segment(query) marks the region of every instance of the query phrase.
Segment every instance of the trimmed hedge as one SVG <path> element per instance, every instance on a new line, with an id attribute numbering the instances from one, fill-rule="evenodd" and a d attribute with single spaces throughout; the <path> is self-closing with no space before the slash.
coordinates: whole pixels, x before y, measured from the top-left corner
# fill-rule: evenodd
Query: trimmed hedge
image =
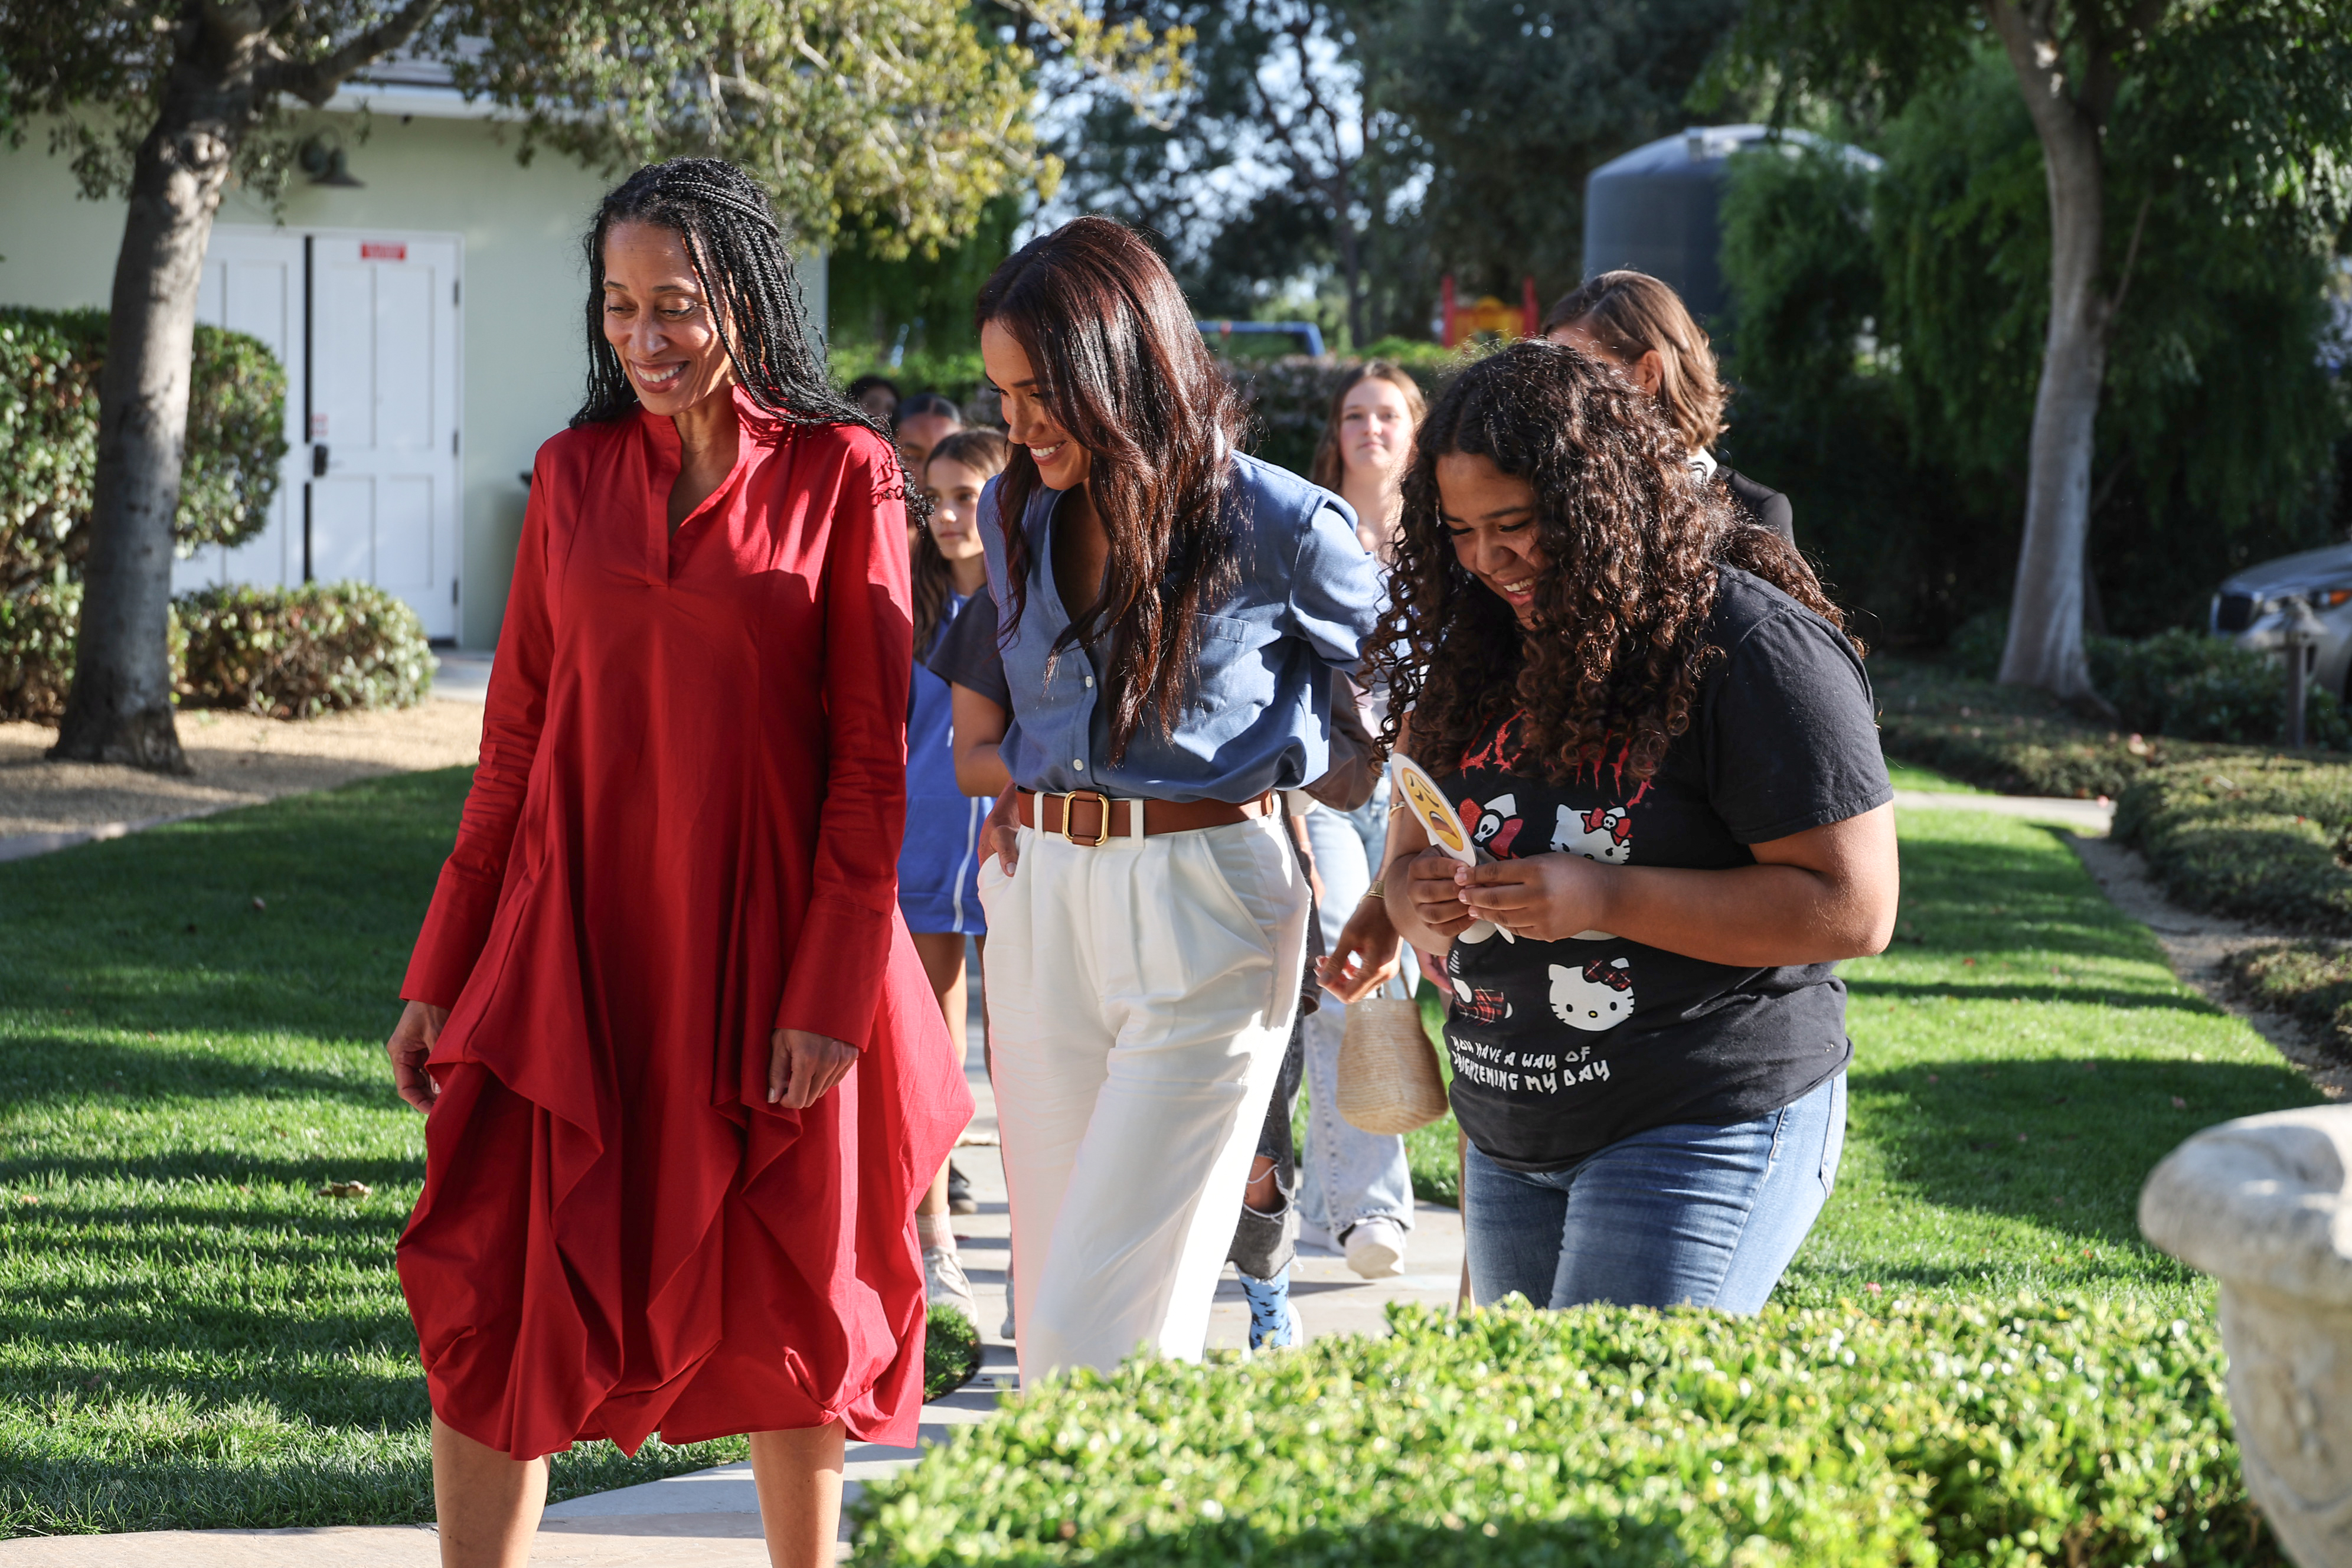
<path id="1" fill-rule="evenodd" d="M 14 595 L 53 577 L 59 566 L 76 574 L 85 555 L 96 465 L 99 384 L 108 343 L 109 312 L 0 308 L 0 595 Z M 174 521 L 174 539 L 183 552 L 209 544 L 235 545 L 262 528 L 288 446 L 284 434 L 285 373 L 265 344 L 254 337 L 199 324 L 195 331 L 180 505 Z"/>
<path id="2" fill-rule="evenodd" d="M 22 721 L 55 724 L 61 719 L 72 678 L 81 589 L 79 583 L 55 580 L 14 595 L 0 595 L 0 721 Z"/>
<path id="3" fill-rule="evenodd" d="M 961 1387 L 979 1373 L 982 1359 L 982 1342 L 977 1328 L 961 1312 L 949 1306 L 933 1306 L 928 1311 L 925 1359 L 924 1401 L 934 1401 Z"/>
<path id="4" fill-rule="evenodd" d="M 173 601 L 169 626 L 170 650 L 179 706 L 232 708 L 281 719 L 308 718 L 333 710 L 408 707 L 423 700 L 430 689 L 433 658 L 422 624 L 404 600 L 367 584 L 346 582 L 281 590 L 236 587 L 203 590 Z M 77 582 L 55 581 L 13 596 L 0 596 L 0 719 L 54 723 L 61 717 L 72 679 L 82 587 Z"/>
<path id="5" fill-rule="evenodd" d="M 174 601 L 188 640 L 179 686 L 183 706 L 240 708 L 256 714 L 284 719 L 308 718 L 334 710 L 413 707 L 429 692 L 433 660 L 425 632 L 414 610 L 396 595 L 368 584 L 344 581 L 280 590 L 235 586 L 201 590 Z"/>
<path id="6" fill-rule="evenodd" d="M 1392 1338 L 1335 1337 L 1275 1354 L 1198 1365 L 1140 1359 L 1107 1376 L 1084 1372 L 1032 1391 L 898 1478 L 869 1485 L 855 1509 L 859 1564 L 1172 1564 L 1650 1565 L 2067 1564 L 2079 1568 L 2281 1562 L 2245 1494 L 2222 1389 L 2222 1354 L 2213 1330 L 2116 1302 L 2024 1298 L 2000 1303 L 1893 1304 L 1886 1310 L 1769 1309 L 1758 1318 L 1604 1308 L 1539 1313 L 1518 1304 L 1466 1316 L 1391 1307 Z"/>
<path id="7" fill-rule="evenodd" d="M 2275 745 L 2282 740 L 2284 672 L 2279 658 L 2200 631 L 2173 628 L 2137 640 L 2092 635 L 2084 639 L 2094 686 L 2115 706 L 2124 727 L 2153 736 L 2257 746 Z M 1969 679 L 1994 681 L 2007 636 L 2008 616 L 1989 612 L 1972 618 L 1953 634 L 1948 651 L 1953 668 Z M 2311 746 L 2336 750 L 2352 749 L 2352 722 L 2336 694 L 2314 686 L 2306 690 L 2305 732 Z"/>
<path id="8" fill-rule="evenodd" d="M 2319 1032 L 2341 1058 L 2352 1059 L 2352 952 L 2334 943 L 2304 941 L 2242 950 L 2230 956 L 2223 965 L 2236 992 L 2257 1005 L 2284 1012 Z"/>
<path id="9" fill-rule="evenodd" d="M 2342 862 L 2352 851 L 2352 764 L 2291 757 L 2249 755 L 2153 768 L 2120 794 L 2113 830 L 2117 840 L 2142 850 L 2158 883 L 2183 903 L 2289 929 L 2352 937 L 2352 874 Z"/>

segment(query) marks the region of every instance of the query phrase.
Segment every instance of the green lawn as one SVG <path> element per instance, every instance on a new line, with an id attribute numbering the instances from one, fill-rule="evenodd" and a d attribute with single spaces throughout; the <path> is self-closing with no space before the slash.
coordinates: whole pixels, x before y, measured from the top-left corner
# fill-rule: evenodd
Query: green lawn
<path id="1" fill-rule="evenodd" d="M 457 772 L 374 782 L 0 868 L 0 1535 L 88 1530 L 404 1521 L 429 1518 L 423 1387 L 392 1265 L 393 1242 L 421 1181 L 420 1122 L 390 1097 L 381 1050 L 406 951 L 453 828 L 465 775 Z M 1900 940 L 1889 956 L 1848 966 L 1857 1058 L 1842 1186 L 1783 1289 L 1794 1300 L 2066 1287 L 2204 1303 L 2204 1288 L 2138 1243 L 2131 1215 L 2139 1181 L 2157 1158 L 2199 1125 L 2315 1098 L 2256 1037 L 2172 981 L 2150 936 L 2115 913 L 2049 830 L 1976 814 L 1904 813 L 1906 893 Z M 633 1462 L 600 1444 L 557 1461 L 560 1494 L 625 1484 L 740 1455 L 724 1444 L 647 1450 Z M 1452 1182 L 1451 1121 L 1416 1135 L 1416 1180 Z M 354 1202 L 311 1195 L 327 1179 L 365 1181 L 375 1195 Z"/>
<path id="2" fill-rule="evenodd" d="M 1915 791 L 1974 795 L 1989 793 L 1979 787 L 1926 767 L 1889 759 L 1886 765 L 1892 787 L 1899 791 Z"/>

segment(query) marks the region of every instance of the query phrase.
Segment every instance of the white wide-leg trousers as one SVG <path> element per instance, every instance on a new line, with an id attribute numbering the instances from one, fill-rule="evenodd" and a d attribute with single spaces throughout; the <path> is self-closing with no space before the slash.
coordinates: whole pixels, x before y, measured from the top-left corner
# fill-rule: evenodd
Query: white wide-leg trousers
<path id="1" fill-rule="evenodd" d="M 979 881 L 990 931 L 983 960 L 994 1090 L 1011 1207 L 1018 1355 L 1024 1381 L 1081 1366 L 1109 1370 L 1139 1349 L 1191 1361 L 1202 1356 L 1216 1280 L 1235 1231 L 1247 1174 L 1297 1005 L 1309 896 L 1277 816 L 1087 847 L 1023 828 L 1016 872 L 1008 878 L 989 856 Z"/>

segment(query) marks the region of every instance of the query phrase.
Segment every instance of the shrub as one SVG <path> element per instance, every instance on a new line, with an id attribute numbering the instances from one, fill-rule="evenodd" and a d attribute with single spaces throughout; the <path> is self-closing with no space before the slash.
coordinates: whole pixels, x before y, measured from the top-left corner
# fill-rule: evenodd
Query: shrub
<path id="1" fill-rule="evenodd" d="M 205 589 L 175 601 L 188 638 L 179 689 L 184 705 L 234 708 L 277 718 L 308 718 L 333 710 L 408 707 L 421 701 L 429 689 L 433 659 L 423 626 L 412 609 L 397 596 L 362 583 L 341 582 L 279 590 L 236 586 Z"/>
<path id="2" fill-rule="evenodd" d="M 54 724 L 62 717 L 71 681 L 81 589 L 79 584 L 59 579 L 13 595 L 0 595 L 0 721 L 25 721 Z"/>
<path id="3" fill-rule="evenodd" d="M 2251 918 L 2291 929 L 2352 937 L 2352 875 L 2342 860 L 2352 849 L 2352 764 L 2315 762 L 2303 757 L 2221 757 L 2151 769 L 2119 795 L 2114 827 L 2115 837 L 2143 851 L 2156 878 L 2170 895 L 2193 907 Z"/>
<path id="4" fill-rule="evenodd" d="M 2314 1029 L 2332 1047 L 2338 1059 L 2352 1058 L 2352 952 L 2331 942 L 2302 941 L 2241 950 L 2225 959 L 2223 966 L 2235 990 L 2254 1004 L 2284 1012 Z"/>
<path id="5" fill-rule="evenodd" d="M 108 314 L 100 310 L 51 311 L 0 308 L 0 595 L 14 594 L 53 577 L 59 565 L 77 574 L 84 557 L 96 463 L 99 383 L 107 346 Z M 174 540 L 184 551 L 209 544 L 236 544 L 264 526 L 287 447 L 283 427 L 285 374 L 265 344 L 249 336 L 199 324 L 195 333 L 181 499 L 174 524 Z"/>
<path id="6" fill-rule="evenodd" d="M 1895 1304 L 1885 1311 L 1770 1307 L 1759 1318 L 1597 1307 L 1549 1314 L 1517 1305 L 1462 1317 L 1392 1307 L 1391 1339 L 1330 1338 L 1277 1354 L 1199 1365 L 1140 1359 L 1107 1376 L 1083 1372 L 1033 1390 L 900 1477 L 870 1485 L 856 1507 L 859 1563 L 1371 1564 L 1985 1564 L 2276 1563 L 2240 1479 L 2217 1334 L 2127 1303 L 2024 1298 L 2002 1303 Z"/>
<path id="7" fill-rule="evenodd" d="M 2180 738 L 2257 745 L 2276 744 L 2283 730 L 2284 669 L 2277 657 L 2202 633 L 2176 627 L 2137 641 L 2100 637 L 2085 639 L 2094 683 L 2115 705 L 2128 728 Z M 2314 683 L 2306 689 L 2305 734 L 2310 744 L 2340 751 L 2352 742 L 2352 729 L 2336 697 Z"/>
<path id="8" fill-rule="evenodd" d="M 50 580 L 14 595 L 0 595 L 0 721 L 26 721 L 53 725 L 61 720 L 73 679 L 82 587 L 58 569 Z M 174 674 L 183 667 L 186 647 L 185 629 L 176 606 L 167 613 L 167 656 Z"/>
<path id="9" fill-rule="evenodd" d="M 935 1400 L 964 1385 L 980 1372 L 982 1358 L 982 1342 L 976 1326 L 960 1311 L 950 1307 L 936 1306 L 929 1310 L 927 1321 L 924 1394 L 925 1402 Z"/>

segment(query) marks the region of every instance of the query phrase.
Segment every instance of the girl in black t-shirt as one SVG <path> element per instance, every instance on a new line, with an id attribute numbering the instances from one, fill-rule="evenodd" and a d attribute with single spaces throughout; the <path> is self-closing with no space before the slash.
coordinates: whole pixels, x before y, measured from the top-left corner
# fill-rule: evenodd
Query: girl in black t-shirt
<path id="1" fill-rule="evenodd" d="M 1472 1285 L 1482 1301 L 1517 1291 L 1554 1308 L 1587 1301 L 1759 1309 L 1826 1201 L 1842 1148 L 1848 1043 L 1835 960 L 1881 951 L 1895 919 L 1897 868 L 1889 789 L 1858 653 L 1801 558 L 1690 475 L 1681 440 L 1650 399 L 1574 348 L 1523 342 L 1463 373 L 1422 426 L 1377 667 L 1392 687 L 1390 741 L 1433 773 L 1490 860 L 1470 869 L 1432 849 L 1408 813 L 1391 817 L 1384 875 L 1349 922 L 1324 978 L 1345 999 L 1369 990 L 1398 935 L 1445 960 L 1453 1105 L 1468 1139 L 1465 1204 Z"/>

